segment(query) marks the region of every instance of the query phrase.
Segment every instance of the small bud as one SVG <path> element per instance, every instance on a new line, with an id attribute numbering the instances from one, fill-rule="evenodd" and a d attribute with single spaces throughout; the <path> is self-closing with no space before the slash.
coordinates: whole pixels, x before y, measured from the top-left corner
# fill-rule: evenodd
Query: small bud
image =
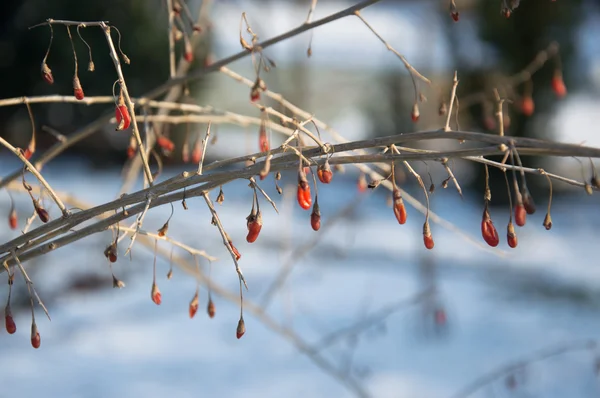
<path id="1" fill-rule="evenodd" d="M 412 109 L 411 116 L 412 121 L 416 123 L 417 122 L 418 122 L 420 115 L 419 107 L 417 102 L 415 102 Z"/>
<path id="2" fill-rule="evenodd" d="M 508 245 L 512 248 L 516 248 L 518 243 L 518 241 L 512 222 L 509 222 L 508 226 L 507 227 L 507 239 Z"/>
<path id="3" fill-rule="evenodd" d="M 49 215 L 47 211 L 40 205 L 36 203 L 34 203 L 34 207 L 37 214 L 40 219 L 43 223 L 47 223 L 49 220 Z"/>
<path id="4" fill-rule="evenodd" d="M 151 294 L 151 298 L 153 302 L 157 305 L 160 305 L 162 301 L 162 296 L 160 291 L 155 282 L 152 285 Z"/>
<path id="5" fill-rule="evenodd" d="M 158 231 L 158 236 L 162 237 L 166 236 L 166 235 L 168 231 L 169 226 L 169 222 L 167 221 Z"/>
<path id="6" fill-rule="evenodd" d="M 224 201 L 224 193 L 222 189 L 223 188 L 221 188 L 218 195 L 216 199 L 216 201 L 218 204 L 222 204 Z"/>
<path id="7" fill-rule="evenodd" d="M 119 279 L 113 274 L 113 288 L 118 288 L 120 289 L 125 287 L 125 283 Z"/>
<path id="8" fill-rule="evenodd" d="M 245 324 L 243 317 L 241 317 L 238 323 L 236 331 L 236 335 L 237 339 L 239 339 L 244 335 L 246 331 Z"/>
<path id="9" fill-rule="evenodd" d="M 107 247 L 104 252 L 105 257 L 107 257 L 111 263 L 115 263 L 117 260 L 117 247 L 116 243 L 113 243 L 108 246 Z"/>
<path id="10" fill-rule="evenodd" d="M 207 312 L 210 318 L 213 318 L 215 315 L 216 311 L 214 303 L 211 297 L 209 297 L 209 301 L 207 307 Z"/>
<path id="11" fill-rule="evenodd" d="M 545 217 L 543 222 L 543 226 L 544 226 L 546 230 L 550 230 L 552 227 L 552 220 L 550 214 L 551 213 L 547 213 Z"/>
<path id="12" fill-rule="evenodd" d="M 235 257 L 236 261 L 239 261 L 241 257 L 241 255 L 239 251 L 237 249 L 233 244 L 231 240 L 228 240 L 228 242 Z"/>
<path id="13" fill-rule="evenodd" d="M 198 309 L 199 304 L 199 300 L 198 293 L 197 291 L 194 296 L 190 302 L 189 307 L 189 315 L 190 319 L 194 317 Z"/>
<path id="14" fill-rule="evenodd" d="M 43 63 L 42 64 L 41 69 L 42 75 L 44 79 L 48 84 L 52 85 L 54 82 L 54 80 L 53 75 L 51 70 L 45 62 Z"/>
<path id="15" fill-rule="evenodd" d="M 311 226 L 314 231 L 318 231 L 320 229 L 321 223 L 321 216 L 319 207 L 318 202 L 316 199 L 315 202 L 311 215 Z"/>

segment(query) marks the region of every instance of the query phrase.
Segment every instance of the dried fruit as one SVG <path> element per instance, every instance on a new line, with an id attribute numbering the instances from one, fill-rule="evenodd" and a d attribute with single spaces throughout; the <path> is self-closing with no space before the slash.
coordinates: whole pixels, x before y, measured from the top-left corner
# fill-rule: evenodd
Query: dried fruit
<path id="1" fill-rule="evenodd" d="M 552 227 L 552 221 L 551 217 L 549 213 L 547 213 L 543 222 L 544 228 L 545 226 L 546 230 L 550 230 Z"/>
<path id="2" fill-rule="evenodd" d="M 198 293 L 197 290 L 192 300 L 190 301 L 189 306 L 189 313 L 190 319 L 194 317 L 198 309 L 199 304 L 199 300 Z"/>
<path id="3" fill-rule="evenodd" d="M 45 62 L 43 62 L 41 66 L 41 72 L 44 79 L 48 84 L 53 85 L 54 81 L 53 75 L 51 70 Z"/>
<path id="4" fill-rule="evenodd" d="M 47 211 L 42 207 L 38 204 L 35 204 L 35 210 L 38 216 L 43 223 L 47 223 L 49 220 L 49 215 Z"/>
<path id="5" fill-rule="evenodd" d="M 238 323 L 236 331 L 236 335 L 237 339 L 239 339 L 244 335 L 246 331 L 245 324 L 243 317 L 241 317 Z"/>
<path id="6" fill-rule="evenodd" d="M 531 215 L 535 213 L 536 209 L 533 199 L 531 195 L 527 189 L 526 188 L 521 191 L 523 204 L 527 213 L 527 214 Z"/>
<path id="7" fill-rule="evenodd" d="M 111 263 L 113 263 L 117 261 L 117 247 L 116 243 L 112 243 L 105 249 L 104 253 L 105 257 L 107 257 Z"/>
<path id="8" fill-rule="evenodd" d="M 216 311 L 214 303 L 212 300 L 213 299 L 209 297 L 209 301 L 207 307 L 207 312 L 210 318 L 213 318 L 215 315 Z"/>
<path id="9" fill-rule="evenodd" d="M 240 261 L 241 255 L 237 249 L 233 244 L 231 240 L 228 241 L 228 242 L 231 248 L 231 249 L 235 256 L 237 262 L 239 259 Z"/>
<path id="10" fill-rule="evenodd" d="M 311 226 L 314 231 L 318 231 L 320 229 L 321 223 L 321 216 L 319 207 L 318 202 L 316 199 L 314 204 L 312 213 L 311 214 Z"/>
<path id="11" fill-rule="evenodd" d="M 268 152 L 270 148 L 267 133 L 265 128 L 261 123 L 261 126 L 259 132 L 259 147 L 261 152 Z"/>

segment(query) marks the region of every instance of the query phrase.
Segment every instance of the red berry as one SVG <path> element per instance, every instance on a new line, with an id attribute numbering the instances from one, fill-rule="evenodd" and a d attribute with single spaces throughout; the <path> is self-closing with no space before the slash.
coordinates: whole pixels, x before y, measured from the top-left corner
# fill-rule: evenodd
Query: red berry
<path id="1" fill-rule="evenodd" d="M 514 211 L 515 217 L 515 222 L 519 227 L 523 227 L 526 223 L 526 216 L 527 214 L 525 208 L 522 204 L 517 204 Z"/>
<path id="2" fill-rule="evenodd" d="M 18 225 L 18 221 L 17 214 L 15 209 L 12 209 L 9 215 L 9 225 L 12 230 L 13 230 L 17 229 Z"/>
<path id="3" fill-rule="evenodd" d="M 250 98 L 252 102 L 255 102 L 259 100 L 260 98 L 260 93 L 258 89 L 254 89 L 252 90 L 251 91 Z"/>
<path id="4" fill-rule="evenodd" d="M 325 184 L 329 184 L 331 182 L 333 174 L 328 162 L 324 163 L 326 164 L 319 165 L 317 172 L 317 175 L 321 183 Z"/>
<path id="5" fill-rule="evenodd" d="M 424 240 L 424 244 L 426 248 L 430 250 L 434 248 L 434 243 L 433 239 L 431 235 L 425 235 L 423 236 Z"/>
<path id="6" fill-rule="evenodd" d="M 526 96 L 522 98 L 520 105 L 520 109 L 522 113 L 526 116 L 531 116 L 534 112 L 535 108 L 535 104 L 532 97 L 530 96 Z"/>
<path id="7" fill-rule="evenodd" d="M 553 90 L 557 97 L 561 98 L 567 95 L 567 89 L 564 82 L 562 75 L 558 70 L 554 75 L 552 79 L 551 84 Z"/>
<path id="8" fill-rule="evenodd" d="M 82 88 L 78 77 L 76 75 L 73 79 L 74 96 L 79 100 L 83 100 L 84 98 L 84 93 Z"/>
<path id="9" fill-rule="evenodd" d="M 250 214 L 247 218 L 247 223 L 248 233 L 246 238 L 248 243 L 252 243 L 255 242 L 261 230 L 262 226 L 262 217 L 260 211 L 256 214 Z"/>
<path id="10" fill-rule="evenodd" d="M 32 346 L 36 349 L 40 347 L 41 343 L 41 337 L 38 331 L 37 327 L 35 323 L 32 324 L 31 333 L 31 342 Z"/>
<path id="11" fill-rule="evenodd" d="M 184 53 L 184 57 L 186 61 L 190 63 L 192 62 L 194 57 L 193 56 L 193 52 L 191 51 L 185 51 Z"/>
<path id="12" fill-rule="evenodd" d="M 413 106 L 413 108 L 411 114 L 411 118 L 414 123 L 418 122 L 420 115 L 420 114 L 417 102 Z"/>
<path id="13" fill-rule="evenodd" d="M 14 334 L 16 331 L 16 325 L 12 316 L 12 314 L 9 306 L 7 306 L 5 310 L 5 323 L 6 329 L 9 334 Z"/>
<path id="14" fill-rule="evenodd" d="M 160 305 L 162 301 L 162 297 L 161 293 L 159 289 L 155 283 L 153 283 L 151 291 L 151 298 L 153 302 L 157 305 Z"/>
<path id="15" fill-rule="evenodd" d="M 175 146 L 173 142 L 170 139 L 163 135 L 161 135 L 157 140 L 157 144 L 164 150 L 168 152 L 172 152 L 174 150 Z"/>
<path id="16" fill-rule="evenodd" d="M 405 224 L 407 219 L 407 215 L 406 211 L 401 194 L 400 190 L 397 188 L 395 188 L 393 194 L 393 207 L 394 213 L 399 224 Z"/>
<path id="17" fill-rule="evenodd" d="M 302 209 L 307 210 L 311 208 L 312 202 L 312 198 L 309 184 L 305 180 L 298 183 L 297 196 L 297 200 L 299 204 Z"/>
<path id="18" fill-rule="evenodd" d="M 482 220 L 481 225 L 481 229 L 482 235 L 484 239 L 489 246 L 496 247 L 499 243 L 499 237 L 496 229 L 493 224 L 488 212 L 487 207 L 484 211 Z"/>
<path id="19" fill-rule="evenodd" d="M 116 129 L 117 131 L 126 130 L 130 125 L 131 120 L 128 109 L 127 108 L 125 104 L 121 104 L 116 107 L 115 112 L 115 116 L 117 124 L 117 128 Z"/>

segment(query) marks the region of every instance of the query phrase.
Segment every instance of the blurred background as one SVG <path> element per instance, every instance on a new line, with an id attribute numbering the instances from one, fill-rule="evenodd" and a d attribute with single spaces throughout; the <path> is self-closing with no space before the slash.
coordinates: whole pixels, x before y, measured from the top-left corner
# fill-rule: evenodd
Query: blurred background
<path id="1" fill-rule="evenodd" d="M 432 209 L 457 229 L 431 224 L 436 247 L 428 252 L 422 247 L 422 215 L 410 207 L 407 225 L 398 226 L 383 189 L 359 194 L 356 186 L 359 173 L 352 166 L 335 175 L 333 183 L 318 190 L 324 229 L 313 233 L 305 213 L 294 202 L 294 174 L 282 176 L 283 195 L 277 195 L 271 175 L 261 185 L 277 202 L 280 214 L 263 204 L 264 228 L 256 244 L 244 242 L 252 195 L 244 181 L 224 186 L 226 200 L 217 210 L 243 257 L 240 262 L 250 288 L 244 298 L 265 310 L 245 315 L 247 334 L 238 341 L 234 334 L 240 310 L 236 301 L 237 278 L 204 203 L 197 199 L 189 200 L 187 213 L 176 203 L 169 236 L 220 258 L 212 266 L 201 260 L 201 267 L 234 298 L 215 293 L 216 319 L 206 317 L 207 287 L 200 288 L 200 312 L 190 321 L 187 306 L 197 287 L 194 279 L 175 268 L 173 279 L 167 280 L 171 247 L 161 241 L 157 280 L 164 298 L 159 308 L 150 299 L 153 251 L 136 244 L 131 261 L 122 255 L 114 270 L 128 287 L 114 290 L 103 250 L 111 242 L 111 232 L 98 234 L 27 263 L 27 268 L 51 313 L 52 323 L 35 309 L 43 344 L 38 351 L 29 347 L 29 296 L 19 275 L 11 301 L 18 329 L 15 336 L 0 332 L 1 379 L 6 396 L 134 397 L 139 396 L 317 397 L 366 395 L 376 397 L 448 397 L 479 376 L 541 348 L 599 337 L 600 325 L 600 274 L 595 247 L 600 219 L 598 198 L 566 184 L 554 183 L 551 232 L 541 227 L 548 199 L 547 180 L 536 175 L 527 179 L 539 209 L 518 232 L 519 246 L 513 250 L 503 241 L 495 251 L 485 248 L 479 232 L 483 200 L 483 168 L 464 161 L 450 162 L 465 193 L 462 200 L 452 186 L 440 188 L 447 174 L 439 164 L 413 164 L 429 184 L 428 171 L 437 188 L 431 196 Z M 481 98 L 461 106 L 459 120 L 461 130 L 497 132 L 490 122 L 494 86 L 514 102 L 507 106 L 506 134 L 536 137 L 600 147 L 600 40 L 600 3 L 593 0 L 524 0 L 508 20 L 500 14 L 500 1 L 457 0 L 460 22 L 452 21 L 447 0 L 384 1 L 363 10 L 364 18 L 420 72 L 435 82 L 431 87 L 421 84 L 420 122 L 412 123 L 413 83 L 400 61 L 356 18 L 344 18 L 264 50 L 278 66 L 262 76 L 268 87 L 353 140 L 443 127 L 445 117 L 437 115 L 441 100 L 448 101 L 454 70 L 459 70 L 458 99 Z M 27 28 L 48 19 L 109 20 L 122 34 L 121 46 L 132 62 L 123 68 L 131 96 L 141 96 L 169 78 L 167 12 L 164 1 L 11 0 L 0 2 L 0 98 L 57 94 L 72 95 L 73 57 L 65 29 L 56 25 L 48 63 L 54 72 L 55 85 L 47 85 L 40 76 L 40 66 L 49 42 L 48 27 Z M 216 1 L 209 2 L 195 43 L 192 70 L 240 51 L 238 22 L 243 11 L 260 39 L 267 39 L 304 23 L 311 1 Z M 44 175 L 53 187 L 95 206 L 118 196 L 129 137 L 108 125 L 45 166 Z M 595 351 L 581 348 L 500 374 L 473 394 L 478 397 L 598 397 L 600 393 Z M 115 111 L 109 105 L 33 104 L 39 154 L 57 141 L 40 128 L 46 125 L 67 136 L 102 114 Z M 211 73 L 187 86 L 191 98 L 199 104 L 259 118 L 259 111 L 249 102 L 249 89 L 221 73 Z M 89 28 L 81 32 L 92 48 L 96 72 L 86 72 L 87 48 L 76 39 L 81 83 L 87 96 L 110 95 L 116 77 L 101 30 Z M 209 160 L 257 152 L 258 128 L 223 124 L 215 131 L 218 138 L 208 149 Z M 26 147 L 32 131 L 25 106 L 0 107 L 0 134 L 16 146 Z M 576 179 L 592 177 L 587 159 L 555 159 L 523 157 L 524 163 Z M 492 170 L 492 216 L 502 238 L 509 218 L 504 176 Z M 554 42 L 560 44 L 560 58 L 552 57 L 527 83 L 508 89 L 506 83 Z M 178 148 L 205 131 L 205 124 L 166 128 Z M 189 169 L 177 149 L 164 158 L 163 179 Z M 313 21 L 350 6 L 353 2 L 319 0 Z M 169 216 L 170 208 L 152 209 L 144 224 L 149 231 L 158 230 Z M 33 209 L 27 196 L 13 192 L 20 228 Z M 557 69 L 562 71 L 569 95 L 559 100 L 551 89 L 551 79 Z M 4 150 L 0 154 L 0 176 L 5 176 L 20 168 L 18 160 Z M 233 71 L 253 80 L 252 62 L 247 58 L 229 65 Z M 530 92 L 535 103 L 534 115 L 525 116 L 517 104 Z M 408 175 L 402 187 L 422 201 L 420 189 Z M 11 204 L 8 194 L 0 193 L 0 212 L 8 217 Z M 460 144 L 439 141 L 422 144 L 426 148 L 452 148 Z M 19 232 L 0 229 L 0 241 L 7 242 Z M 197 16 L 202 2 L 189 0 L 191 14 Z M 174 255 L 190 262 L 190 256 L 176 248 Z M 45 199 L 53 217 L 60 213 Z M 312 57 L 305 56 L 311 39 Z M 273 147 L 284 140 L 273 136 Z M 279 284 L 282 271 L 290 274 Z"/>

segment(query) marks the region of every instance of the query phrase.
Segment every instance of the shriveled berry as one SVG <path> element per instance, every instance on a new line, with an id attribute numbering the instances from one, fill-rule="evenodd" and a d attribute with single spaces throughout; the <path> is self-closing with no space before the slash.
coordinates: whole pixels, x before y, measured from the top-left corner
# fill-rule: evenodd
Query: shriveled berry
<path id="1" fill-rule="evenodd" d="M 237 339 L 239 339 L 244 335 L 246 331 L 244 319 L 242 318 L 240 318 L 236 330 L 236 335 Z"/>
<path id="2" fill-rule="evenodd" d="M 314 231 L 318 231 L 320 229 L 321 223 L 321 216 L 319 207 L 317 201 L 315 201 L 311 215 L 311 226 Z"/>
<path id="3" fill-rule="evenodd" d="M 190 302 L 189 307 L 189 315 L 190 319 L 194 317 L 198 309 L 199 303 L 199 301 L 198 292 L 196 292 L 193 298 Z"/>
<path id="4" fill-rule="evenodd" d="M 231 240 L 228 241 L 228 242 L 231 248 L 233 253 L 234 253 L 236 260 L 240 260 L 241 256 L 240 252 L 237 249 L 233 244 Z"/>
<path id="5" fill-rule="evenodd" d="M 216 311 L 214 303 L 212 300 L 212 298 L 209 298 L 209 301 L 207 307 L 207 312 L 210 318 L 213 318 L 215 315 Z"/>
<path id="6" fill-rule="evenodd" d="M 45 62 L 43 63 L 42 64 L 41 69 L 42 75 L 44 79 L 48 84 L 52 85 L 54 82 L 54 80 L 53 75 L 51 70 Z"/>

